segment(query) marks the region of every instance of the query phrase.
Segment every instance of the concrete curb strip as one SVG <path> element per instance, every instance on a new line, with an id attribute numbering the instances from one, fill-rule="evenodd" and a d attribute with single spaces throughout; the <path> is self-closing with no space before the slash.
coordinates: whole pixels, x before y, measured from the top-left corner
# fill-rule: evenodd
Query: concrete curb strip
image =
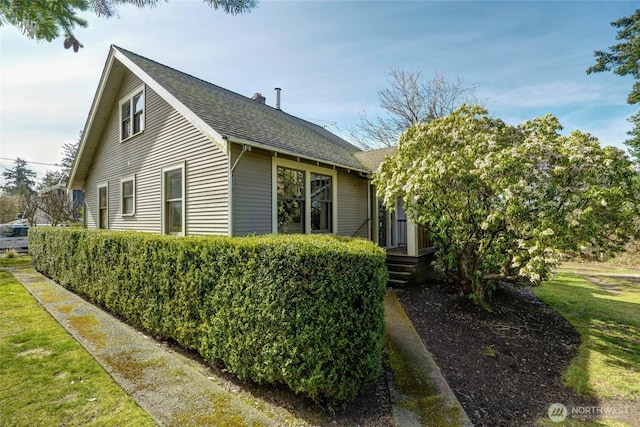
<path id="1" fill-rule="evenodd" d="M 395 427 L 431 426 L 436 427 L 472 426 L 471 421 L 450 388 L 432 357 L 425 347 L 394 293 L 390 289 L 385 298 L 385 316 L 387 324 L 385 335 L 385 343 L 394 375 L 388 379 Z"/>

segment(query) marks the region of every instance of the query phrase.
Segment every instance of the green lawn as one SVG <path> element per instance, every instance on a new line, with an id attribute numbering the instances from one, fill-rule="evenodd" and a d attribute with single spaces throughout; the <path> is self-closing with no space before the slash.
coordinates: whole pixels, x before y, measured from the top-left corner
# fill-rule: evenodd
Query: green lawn
<path id="1" fill-rule="evenodd" d="M 0 256 L 0 267 L 15 266 L 25 266 L 31 264 L 31 257 L 23 255 L 19 255 L 13 258 L 8 257 L 2 253 Z"/>
<path id="2" fill-rule="evenodd" d="M 149 415 L 136 405 L 102 368 L 33 298 L 8 272 L 0 270 L 0 351 L 0 417 L 2 426 L 151 426 L 155 425 Z M 28 257 L 11 259 L 0 258 L 0 266 L 27 264 Z"/>
<path id="3" fill-rule="evenodd" d="M 633 406 L 636 411 L 640 409 L 640 279 L 608 276 L 601 266 L 594 270 L 588 266 L 582 269 L 572 266 L 573 273 L 565 272 L 559 273 L 555 279 L 533 290 L 535 294 L 567 319 L 577 329 L 581 336 L 581 344 L 578 354 L 564 375 L 564 382 L 581 394 L 596 397 L 602 406 L 612 405 Z M 597 423 L 597 425 L 621 425 L 614 422 Z M 610 269 L 609 273 L 621 274 L 619 270 Z"/>

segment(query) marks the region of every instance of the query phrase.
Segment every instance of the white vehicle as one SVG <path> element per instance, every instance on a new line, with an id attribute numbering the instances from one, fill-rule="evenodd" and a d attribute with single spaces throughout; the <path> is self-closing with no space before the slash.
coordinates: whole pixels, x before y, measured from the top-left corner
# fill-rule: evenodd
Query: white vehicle
<path id="1" fill-rule="evenodd" d="M 2 224 L 0 227 L 0 253 L 10 249 L 13 249 L 20 252 L 28 252 L 28 237 L 27 237 L 29 226 L 21 224 Z"/>

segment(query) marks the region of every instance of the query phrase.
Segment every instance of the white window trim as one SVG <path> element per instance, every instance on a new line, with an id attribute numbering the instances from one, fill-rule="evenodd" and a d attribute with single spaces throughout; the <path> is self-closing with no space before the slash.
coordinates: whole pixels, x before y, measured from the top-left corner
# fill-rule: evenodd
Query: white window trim
<path id="1" fill-rule="evenodd" d="M 161 193 L 162 191 L 161 200 L 161 234 L 168 234 L 184 236 L 187 235 L 186 228 L 186 210 L 187 206 L 186 199 L 186 162 L 184 161 L 179 163 L 163 167 L 161 173 Z M 166 190 L 165 173 L 171 171 L 180 169 L 182 173 L 182 219 L 181 217 L 182 232 L 178 233 L 171 233 L 167 231 L 166 216 Z"/>
<path id="2" fill-rule="evenodd" d="M 144 132 L 146 125 L 146 117 L 147 113 L 146 108 L 146 102 L 147 100 L 146 95 L 145 86 L 146 85 L 142 84 L 130 92 L 120 100 L 118 105 L 119 111 L 119 124 L 118 126 L 119 138 L 122 143 Z M 134 96 L 140 93 L 142 91 L 143 99 L 143 110 L 141 124 L 141 130 L 137 133 L 133 134 L 132 132 L 127 138 L 122 138 L 122 125 L 123 121 L 122 112 L 122 105 L 129 103 L 130 105 L 130 115 L 131 113 L 130 123 L 131 127 L 133 124 L 134 108 L 133 104 L 133 100 Z M 133 126 L 130 131 L 133 132 Z"/>
<path id="3" fill-rule="evenodd" d="M 278 167 L 283 167 L 303 171 L 305 172 L 305 234 L 311 234 L 311 182 L 311 173 L 316 173 L 331 176 L 332 180 L 332 231 L 329 233 L 318 233 L 321 234 L 328 234 L 337 235 L 338 231 L 338 189 L 337 170 L 325 168 L 301 162 L 294 161 L 277 157 L 272 157 L 272 233 L 278 234 L 277 189 L 277 171 Z"/>
<path id="4" fill-rule="evenodd" d="M 97 219 L 96 228 L 101 230 L 100 223 L 100 212 L 101 208 L 100 203 L 100 188 L 106 188 L 106 199 L 107 203 L 106 210 L 106 228 L 103 229 L 109 229 L 109 186 L 108 182 L 97 183 Z"/>
<path id="5" fill-rule="evenodd" d="M 120 209 L 122 217 L 131 217 L 135 216 L 136 212 L 136 175 L 134 175 L 123 178 L 120 181 Z M 123 187 L 124 183 L 129 181 L 133 181 L 133 192 L 132 196 L 133 200 L 133 211 L 130 213 L 124 213 L 124 192 Z"/>

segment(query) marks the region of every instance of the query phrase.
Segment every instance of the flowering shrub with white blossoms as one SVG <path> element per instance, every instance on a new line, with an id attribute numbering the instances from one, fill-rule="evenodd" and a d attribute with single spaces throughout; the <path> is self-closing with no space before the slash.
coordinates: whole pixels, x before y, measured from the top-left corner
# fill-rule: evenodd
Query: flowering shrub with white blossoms
<path id="1" fill-rule="evenodd" d="M 629 239 L 640 234 L 640 181 L 638 172 L 622 150 L 611 147 L 600 147 L 598 140 L 587 133 L 576 131 L 567 136 L 559 133 L 562 128 L 556 117 L 548 115 L 514 126 L 492 117 L 482 107 L 464 105 L 449 116 L 410 128 L 400 137 L 397 152 L 384 161 L 374 178 L 374 182 L 386 206 L 394 206 L 396 199 L 402 199 L 410 221 L 428 229 L 437 248 L 436 263 L 445 275 L 459 285 L 461 293 L 484 306 L 486 293 L 497 281 L 516 282 L 536 285 L 547 279 L 565 252 L 587 251 L 605 253 L 621 251 Z"/>

